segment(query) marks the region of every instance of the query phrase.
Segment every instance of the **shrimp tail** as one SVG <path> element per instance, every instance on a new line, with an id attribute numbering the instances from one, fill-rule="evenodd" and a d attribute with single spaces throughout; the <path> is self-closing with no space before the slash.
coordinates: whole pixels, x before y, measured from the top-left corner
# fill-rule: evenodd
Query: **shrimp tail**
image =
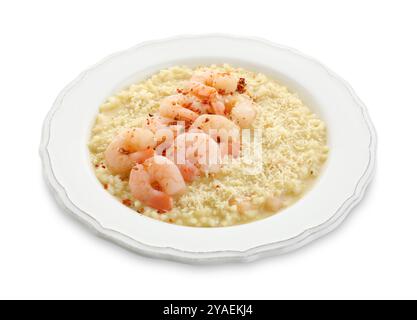
<path id="1" fill-rule="evenodd" d="M 198 175 L 199 177 L 199 170 L 196 166 L 191 163 L 187 161 L 187 163 L 185 164 L 177 164 L 178 167 L 183 177 L 186 182 L 192 182 Z"/>
<path id="2" fill-rule="evenodd" d="M 172 197 L 160 191 L 156 190 L 155 191 L 153 197 L 149 198 L 146 202 L 147 205 L 158 210 L 162 212 L 166 212 L 171 210 L 173 207 L 173 201 Z"/>

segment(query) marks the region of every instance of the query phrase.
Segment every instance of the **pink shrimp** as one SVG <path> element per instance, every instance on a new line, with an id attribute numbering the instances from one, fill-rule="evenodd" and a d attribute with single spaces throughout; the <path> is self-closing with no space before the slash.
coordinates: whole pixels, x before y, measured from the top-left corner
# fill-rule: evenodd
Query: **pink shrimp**
<path id="1" fill-rule="evenodd" d="M 241 128 L 248 128 L 251 126 L 255 119 L 257 114 L 256 110 L 255 105 L 249 98 L 244 97 L 240 97 L 240 98 L 232 109 L 231 112 L 231 116 L 232 120 L 236 122 Z"/>
<path id="2" fill-rule="evenodd" d="M 200 115 L 194 111 L 189 108 L 192 104 L 189 99 L 185 95 L 181 94 L 177 94 L 166 97 L 161 101 L 160 105 L 159 112 L 162 117 L 169 118 L 177 121 L 181 120 L 188 121 L 193 121 Z"/>
<path id="3" fill-rule="evenodd" d="M 104 157 L 108 168 L 113 174 L 117 174 L 123 177 L 127 176 L 135 163 L 141 163 L 148 158 L 153 156 L 155 144 L 153 133 L 147 129 L 141 128 L 134 128 L 132 129 L 126 129 L 115 138 L 108 146 L 104 153 Z"/>
<path id="4" fill-rule="evenodd" d="M 190 81 L 188 85 L 189 93 L 194 95 L 203 101 L 210 106 L 209 110 L 213 113 L 221 115 L 224 115 L 225 111 L 225 106 L 222 100 L 220 95 L 215 88 L 195 81 Z"/>
<path id="5" fill-rule="evenodd" d="M 190 128 L 192 130 L 200 130 L 208 134 L 216 141 L 220 144 L 221 152 L 223 156 L 230 154 L 235 157 L 237 157 L 240 151 L 240 129 L 235 123 L 224 116 L 218 115 L 210 115 L 206 114 L 198 117 Z"/>
<path id="6" fill-rule="evenodd" d="M 142 164 L 138 164 L 133 167 L 130 174 L 129 185 L 133 197 L 144 203 L 144 204 L 160 211 L 161 212 L 166 212 L 171 210 L 173 206 L 173 196 L 181 194 L 185 191 L 186 187 L 184 180 L 180 171 L 176 165 L 172 161 L 165 157 L 161 156 L 155 156 L 148 159 Z"/>
<path id="7" fill-rule="evenodd" d="M 191 81 L 199 82 L 208 86 L 215 88 L 219 93 L 224 94 L 230 94 L 236 91 L 239 81 L 237 77 L 227 72 L 216 72 L 207 70 L 209 71 L 204 71 L 196 74 L 191 78 Z"/>
<path id="8" fill-rule="evenodd" d="M 219 171 L 222 161 L 220 149 L 218 145 L 210 136 L 203 132 L 188 132 L 180 135 L 176 138 L 174 143 L 167 151 L 167 157 L 173 160 L 179 168 L 185 180 L 189 182 L 193 180 L 202 173 L 214 173 Z"/>

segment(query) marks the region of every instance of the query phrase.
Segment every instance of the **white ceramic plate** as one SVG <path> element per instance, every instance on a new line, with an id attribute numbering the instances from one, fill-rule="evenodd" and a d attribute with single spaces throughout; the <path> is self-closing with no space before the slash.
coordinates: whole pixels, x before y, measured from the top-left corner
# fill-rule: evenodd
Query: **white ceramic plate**
<path id="1" fill-rule="evenodd" d="M 365 108 L 348 84 L 318 62 L 294 50 L 257 39 L 220 35 L 204 35 L 200 36 L 185 36 L 145 43 L 111 56 L 84 72 L 61 92 L 45 120 L 40 150 L 45 176 L 59 202 L 73 214 L 102 236 L 145 255 L 188 262 L 246 261 L 273 254 L 283 253 L 300 247 L 334 229 L 361 199 L 372 176 L 375 161 L 376 135 Z M 145 78 L 161 69 L 177 64 L 196 65 L 212 63 L 228 63 L 264 73 L 280 81 L 298 94 L 327 123 L 330 154 L 324 170 L 314 188 L 295 204 L 278 214 L 262 220 L 243 225 L 221 228 L 196 228 L 179 226 L 165 223 L 134 213 L 104 190 L 93 173 L 90 163 L 87 145 L 91 128 L 99 106 L 106 98 L 127 85 Z"/>

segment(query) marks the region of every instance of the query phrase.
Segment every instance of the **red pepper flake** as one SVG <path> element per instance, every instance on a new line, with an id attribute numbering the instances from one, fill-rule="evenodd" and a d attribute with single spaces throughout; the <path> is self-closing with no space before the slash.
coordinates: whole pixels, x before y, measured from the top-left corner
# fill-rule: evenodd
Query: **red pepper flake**
<path id="1" fill-rule="evenodd" d="M 144 213 L 144 209 L 143 208 L 139 208 L 137 211 L 138 213 L 143 214 Z"/>
<path id="2" fill-rule="evenodd" d="M 163 214 L 167 212 L 163 210 L 162 210 L 160 210 L 156 211 L 160 214 Z"/>
<path id="3" fill-rule="evenodd" d="M 104 183 L 106 184 L 103 185 L 104 189 L 108 189 L 108 184 Z"/>
<path id="4" fill-rule="evenodd" d="M 223 89 L 218 89 L 218 93 L 222 95 L 226 94 L 225 93 L 225 90 Z"/>
<path id="5" fill-rule="evenodd" d="M 153 114 L 148 114 L 149 117 L 153 117 Z"/>
<path id="6" fill-rule="evenodd" d="M 129 199 L 124 199 L 122 202 L 123 204 L 127 206 L 131 206 L 132 205 L 132 201 Z"/>
<path id="7" fill-rule="evenodd" d="M 206 118 L 204 122 L 206 123 L 210 121 L 209 118 Z"/>
<path id="8" fill-rule="evenodd" d="M 188 91 L 184 89 L 180 89 L 178 88 L 176 89 L 177 93 L 185 95 L 188 94 Z"/>
<path id="9" fill-rule="evenodd" d="M 245 78 L 240 78 L 238 82 L 237 89 L 238 92 L 240 93 L 244 93 L 246 90 L 246 83 Z"/>
<path id="10" fill-rule="evenodd" d="M 101 165 L 101 166 L 104 170 L 106 167 L 105 165 Z"/>
<path id="11" fill-rule="evenodd" d="M 100 166 L 97 164 L 95 164 L 95 168 L 98 168 Z"/>

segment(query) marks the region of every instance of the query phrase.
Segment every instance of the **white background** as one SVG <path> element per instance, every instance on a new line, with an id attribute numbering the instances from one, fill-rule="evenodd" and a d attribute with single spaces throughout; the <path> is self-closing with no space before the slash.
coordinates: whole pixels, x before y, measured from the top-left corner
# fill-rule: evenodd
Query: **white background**
<path id="1" fill-rule="evenodd" d="M 358 298 L 417 298 L 417 159 L 416 155 L 417 101 L 417 25 L 415 1 L 214 1 L 71 1 L 3 1 L 0 5 L 0 117 L 1 121 L 0 240 L 0 298 L 130 298 L 199 299 Z M 58 207 L 52 199 L 42 178 L 38 150 L 42 121 L 60 90 L 83 70 L 109 54 L 146 40 L 187 33 L 221 32 L 261 37 L 296 48 L 309 55 L 317 58 L 348 81 L 368 107 L 379 137 L 377 173 L 364 199 L 337 231 L 294 253 L 247 264 L 233 264 L 213 266 L 193 266 L 144 258 L 97 237 Z"/>

